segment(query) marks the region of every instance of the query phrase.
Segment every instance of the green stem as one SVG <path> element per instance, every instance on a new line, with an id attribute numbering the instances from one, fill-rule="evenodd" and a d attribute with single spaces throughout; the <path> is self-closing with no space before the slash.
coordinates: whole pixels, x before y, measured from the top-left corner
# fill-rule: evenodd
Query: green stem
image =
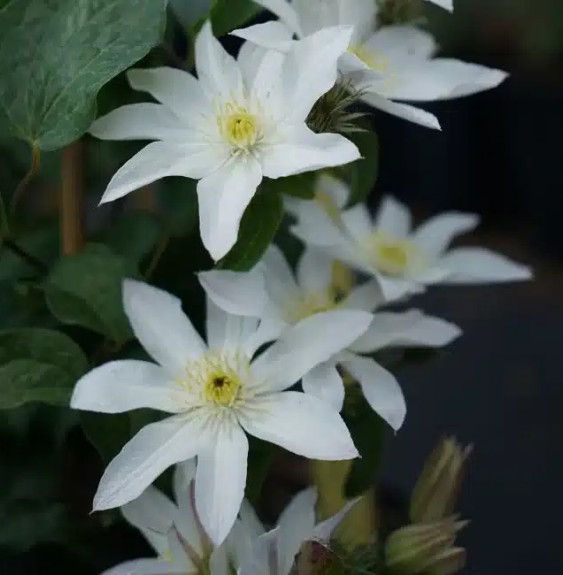
<path id="1" fill-rule="evenodd" d="M 22 196 L 30 182 L 38 171 L 40 166 L 41 154 L 39 148 L 33 146 L 32 149 L 31 165 L 28 171 L 18 185 L 11 199 L 9 212 L 11 217 L 13 218 L 16 212 L 17 206 L 20 201 Z"/>
<path id="2" fill-rule="evenodd" d="M 8 237 L 4 237 L 3 241 L 3 245 L 31 266 L 35 268 L 42 273 L 48 272 L 48 266 L 43 262 L 31 254 L 27 252 Z"/>
<path id="3" fill-rule="evenodd" d="M 160 260 L 167 248 L 172 236 L 170 230 L 163 232 L 156 246 L 150 261 L 145 271 L 144 276 L 146 280 L 149 280 L 153 274 Z"/>

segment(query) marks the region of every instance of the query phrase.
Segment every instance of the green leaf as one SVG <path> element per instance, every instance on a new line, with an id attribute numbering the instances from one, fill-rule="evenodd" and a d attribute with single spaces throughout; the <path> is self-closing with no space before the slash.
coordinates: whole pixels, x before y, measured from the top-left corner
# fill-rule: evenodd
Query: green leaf
<path id="1" fill-rule="evenodd" d="M 348 178 L 351 188 L 349 203 L 351 205 L 364 201 L 374 189 L 379 173 L 379 141 L 376 133 L 372 131 L 365 131 L 346 136 L 357 145 L 363 158 L 343 168 L 348 172 Z"/>
<path id="2" fill-rule="evenodd" d="M 259 500 L 264 482 L 277 447 L 274 445 L 258 439 L 254 437 L 249 437 L 248 474 L 245 491 L 245 495 L 246 499 L 256 506 Z"/>
<path id="3" fill-rule="evenodd" d="M 172 232 L 175 237 L 184 237 L 192 233 L 198 224 L 198 208 L 196 188 L 198 181 L 185 178 L 169 178 L 158 190 L 157 198 L 159 207 L 161 209 Z"/>
<path id="4" fill-rule="evenodd" d="M 237 271 L 248 271 L 258 262 L 272 241 L 283 219 L 283 202 L 280 195 L 269 190 L 267 186 L 261 186 L 246 211 L 242 219 L 237 243 L 219 264 L 221 268 Z"/>
<path id="5" fill-rule="evenodd" d="M 315 195 L 315 184 L 318 176 L 318 172 L 307 172 L 305 173 L 273 180 L 266 180 L 264 186 L 271 192 L 282 194 L 303 199 L 313 199 Z"/>
<path id="6" fill-rule="evenodd" d="M 124 278 L 139 276 L 135 266 L 103 245 L 97 244 L 88 244 L 80 254 L 62 257 L 52 270 L 43 287 L 45 291 L 47 304 L 52 314 L 62 323 L 82 326 L 103 335 L 117 343 L 123 343 L 133 335 L 122 306 L 122 283 Z"/>
<path id="7" fill-rule="evenodd" d="M 90 442 L 95 448 L 104 462 L 108 463 L 118 454 L 121 449 L 130 438 L 130 425 L 129 414 L 125 413 L 117 414 L 106 414 L 90 412 L 80 412 L 80 419 L 81 426 L 84 433 Z"/>
<path id="8" fill-rule="evenodd" d="M 77 380 L 88 369 L 88 363 L 80 348 L 67 335 L 54 331 L 35 328 L 12 330 L 0 333 L 0 408 L 4 409 L 17 407 L 26 403 L 38 401 L 56 405 L 68 405 L 72 390 Z"/>
<path id="9" fill-rule="evenodd" d="M 261 7 L 252 0 L 215 0 L 211 12 L 211 19 L 214 33 L 218 38 L 245 24 L 260 12 Z"/>
<path id="10" fill-rule="evenodd" d="M 51 150 L 63 147 L 81 136 L 96 117 L 96 95 L 103 85 L 143 57 L 161 38 L 165 23 L 166 0 L 11 0 L 0 11 L 0 129 L 43 150 Z"/>
<path id="11" fill-rule="evenodd" d="M 358 496 L 374 485 L 377 473 L 379 471 L 383 449 L 385 424 L 382 418 L 373 411 L 361 393 L 359 387 L 348 387 L 344 412 L 344 418 L 357 448 L 360 454 L 359 458 L 355 459 L 345 487 L 345 495 L 349 498 Z"/>
<path id="12" fill-rule="evenodd" d="M 105 238 L 105 243 L 109 245 L 115 253 L 124 257 L 133 263 L 138 265 L 142 260 L 146 256 L 151 252 L 159 238 L 160 232 L 160 225 L 156 217 L 152 214 L 146 211 L 137 210 L 124 215 L 114 224 L 110 228 Z"/>

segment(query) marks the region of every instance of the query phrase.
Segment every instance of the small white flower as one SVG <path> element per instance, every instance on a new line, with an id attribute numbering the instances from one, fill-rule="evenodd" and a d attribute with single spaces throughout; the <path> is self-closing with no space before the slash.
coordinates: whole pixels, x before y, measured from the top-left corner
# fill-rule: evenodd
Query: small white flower
<path id="1" fill-rule="evenodd" d="M 282 513 L 275 528 L 271 531 L 262 533 L 254 540 L 251 553 L 246 556 L 246 560 L 242 562 L 238 575 L 288 575 L 293 567 L 296 556 L 307 542 L 317 543 L 323 546 L 327 545 L 335 529 L 346 515 L 359 499 L 355 499 L 347 504 L 334 516 L 324 521 L 317 523 L 316 518 L 316 511 L 317 491 L 313 488 L 308 488 L 296 495 Z"/>
<path id="2" fill-rule="evenodd" d="M 200 274 L 200 280 L 216 303 L 242 315 L 249 311 L 242 301 L 243 294 L 257 293 L 264 285 L 269 303 L 262 308 L 262 332 L 273 338 L 302 321 L 331 310 L 340 310 L 344 313 L 356 310 L 372 311 L 386 303 L 377 281 L 370 281 L 353 289 L 348 295 L 341 297 L 333 288 L 333 260 L 317 250 L 306 250 L 298 263 L 296 278 L 280 250 L 272 245 L 265 256 L 261 266 L 249 274 L 244 274 L 244 286 L 239 283 L 241 295 L 233 282 L 233 273 L 216 270 Z M 375 313 L 369 329 L 345 349 L 309 371 L 302 379 L 303 391 L 328 402 L 337 410 L 342 410 L 345 394 L 345 386 L 338 367 L 342 368 L 358 382 L 366 399 L 372 408 L 397 431 L 405 419 L 406 409 L 404 397 L 395 377 L 371 358 L 359 355 L 373 353 L 389 347 L 442 347 L 453 341 L 461 332 L 457 326 L 443 320 L 425 315 L 416 309 L 403 313 Z M 250 288 L 251 279 L 256 283 Z M 396 296 L 407 295 L 408 291 Z"/>
<path id="3" fill-rule="evenodd" d="M 278 16 L 280 22 L 270 22 L 235 31 L 234 34 L 265 48 L 287 51 L 292 47 L 292 37 L 302 38 L 330 26 L 343 25 L 354 26 L 354 32 L 347 51 L 339 60 L 339 70 L 361 94 L 366 102 L 381 110 L 427 127 L 439 129 L 440 125 L 436 117 L 422 109 L 394 101 L 399 100 L 422 102 L 449 99 L 468 95 L 498 86 L 507 76 L 506 72 L 452 59 L 433 58 L 436 48 L 436 43 L 431 35 L 413 26 L 387 26 L 377 29 L 377 7 L 374 0 L 265 0 L 254 0 Z M 432 0 L 437 4 L 449 10 L 454 10 L 452 0 Z"/>
<path id="4" fill-rule="evenodd" d="M 142 408 L 151 408 L 174 415 L 145 427 L 127 443 L 105 471 L 94 500 L 94 511 L 121 506 L 137 497 L 169 466 L 196 456 L 195 504 L 204 528 L 215 544 L 220 544 L 230 530 L 240 506 L 246 482 L 248 442 L 245 432 L 311 459 L 344 460 L 356 457 L 357 453 L 349 433 L 339 414 L 325 403 L 305 394 L 285 390 L 293 385 L 314 366 L 325 361 L 365 332 L 372 316 L 362 311 L 351 312 L 333 311 L 310 318 L 289 330 L 265 351 L 254 358 L 256 350 L 265 340 L 258 335 L 258 320 L 228 315 L 208 300 L 206 345 L 181 309 L 181 301 L 171 295 L 141 282 L 125 280 L 123 290 L 124 308 L 137 338 L 156 363 L 133 360 L 114 361 L 92 370 L 77 382 L 71 401 L 72 408 L 107 413 L 117 413 Z"/>
<path id="5" fill-rule="evenodd" d="M 434 216 L 413 230 L 411 214 L 408 208 L 390 196 L 385 196 L 374 219 L 363 203 L 342 211 L 333 198 L 331 211 L 327 211 L 319 202 L 291 201 L 290 211 L 297 217 L 297 223 L 292 229 L 293 233 L 308 245 L 320 248 L 335 259 L 345 262 L 355 269 L 375 277 L 382 287 L 386 300 L 391 301 L 408 290 L 419 291 L 429 284 L 485 284 L 528 280 L 533 276 L 529 267 L 516 263 L 501 255 L 484 248 L 476 247 L 448 248 L 456 236 L 466 233 L 477 227 L 479 220 L 478 215 L 455 212 L 448 212 Z M 336 185 L 324 176 L 319 179 L 319 189 L 327 195 Z M 340 183 L 337 187 L 342 191 L 344 184 Z"/>
<path id="6" fill-rule="evenodd" d="M 97 120 L 89 130 L 97 138 L 116 140 L 154 140 L 130 160 L 115 174 L 102 198 L 102 203 L 118 199 L 136 189 L 167 176 L 181 176 L 200 180 L 197 187 L 201 234 L 204 245 L 215 260 L 223 257 L 236 242 L 241 218 L 263 177 L 278 178 L 331 166 L 345 164 L 360 158 L 356 146 L 342 136 L 334 134 L 314 134 L 304 123 L 315 102 L 334 85 L 337 78 L 337 60 L 348 46 L 352 31 L 349 26 L 326 29 L 294 44 L 285 58 L 273 51 L 260 53 L 243 49 L 236 62 L 212 35 L 211 25 L 207 22 L 196 40 L 196 63 L 198 79 L 185 72 L 170 68 L 160 68 L 130 71 L 127 78 L 134 89 L 150 93 L 159 102 L 124 106 Z"/>
<path id="7" fill-rule="evenodd" d="M 103 575 L 184 575 L 206 573 L 213 575 L 227 575 L 227 566 L 237 569 L 249 549 L 248 540 L 252 541 L 255 537 L 254 524 L 250 523 L 246 514 L 241 514 L 223 544 L 215 548 L 202 526 L 195 509 L 193 495 L 193 484 L 196 472 L 195 459 L 176 465 L 173 484 L 175 499 L 175 503 L 153 486 L 149 486 L 138 498 L 122 507 L 121 511 L 127 522 L 139 530 L 156 552 L 158 557 L 127 561 L 103 573 Z"/>

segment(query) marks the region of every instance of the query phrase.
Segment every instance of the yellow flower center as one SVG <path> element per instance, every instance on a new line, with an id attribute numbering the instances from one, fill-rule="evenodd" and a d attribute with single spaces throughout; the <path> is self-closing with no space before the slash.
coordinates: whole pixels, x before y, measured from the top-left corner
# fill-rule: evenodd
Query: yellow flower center
<path id="1" fill-rule="evenodd" d="M 186 368 L 186 380 L 181 382 L 191 391 L 197 393 L 206 402 L 221 407 L 231 407 L 239 400 L 244 399 L 244 382 L 249 378 L 249 361 L 245 355 L 236 353 L 229 354 L 224 352 L 210 352 L 202 358 L 189 363 Z"/>
<path id="2" fill-rule="evenodd" d="M 238 150 L 242 150 L 247 151 L 254 146 L 259 138 L 259 132 L 257 118 L 244 107 L 237 104 L 228 103 L 220 112 L 217 118 L 218 127 L 221 134 L 227 141 L 232 146 Z"/>
<path id="3" fill-rule="evenodd" d="M 348 51 L 355 56 L 371 69 L 380 72 L 386 72 L 389 68 L 389 60 L 383 56 L 379 55 L 375 52 L 370 50 L 363 44 L 359 44 L 357 45 L 353 45 L 349 47 Z"/>
<path id="4" fill-rule="evenodd" d="M 420 259 L 420 254 L 415 246 L 407 240 L 394 238 L 387 235 L 381 232 L 377 232 L 371 239 L 371 248 L 374 266 L 380 271 L 385 274 L 396 277 L 405 276 L 411 267 L 413 260 Z"/>

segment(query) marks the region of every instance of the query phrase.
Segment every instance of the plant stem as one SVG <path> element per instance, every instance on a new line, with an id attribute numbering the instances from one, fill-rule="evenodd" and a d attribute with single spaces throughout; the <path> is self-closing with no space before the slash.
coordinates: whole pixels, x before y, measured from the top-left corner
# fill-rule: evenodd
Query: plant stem
<path id="1" fill-rule="evenodd" d="M 3 245 L 27 263 L 42 273 L 48 272 L 48 266 L 43 262 L 39 259 L 32 255 L 27 252 L 8 237 L 4 237 L 3 241 Z"/>
<path id="2" fill-rule="evenodd" d="M 32 151 L 31 164 L 29 169 L 25 176 L 22 179 L 15 190 L 11 199 L 9 211 L 11 217 L 14 217 L 18 205 L 25 190 L 39 169 L 40 165 L 41 155 L 39 148 L 33 146 L 31 150 Z"/>
<path id="3" fill-rule="evenodd" d="M 79 252 L 83 245 L 83 217 L 82 210 L 83 158 L 81 141 L 76 141 L 63 151 L 61 170 L 61 182 L 59 207 L 61 242 L 61 250 L 63 254 L 70 255 Z"/>

